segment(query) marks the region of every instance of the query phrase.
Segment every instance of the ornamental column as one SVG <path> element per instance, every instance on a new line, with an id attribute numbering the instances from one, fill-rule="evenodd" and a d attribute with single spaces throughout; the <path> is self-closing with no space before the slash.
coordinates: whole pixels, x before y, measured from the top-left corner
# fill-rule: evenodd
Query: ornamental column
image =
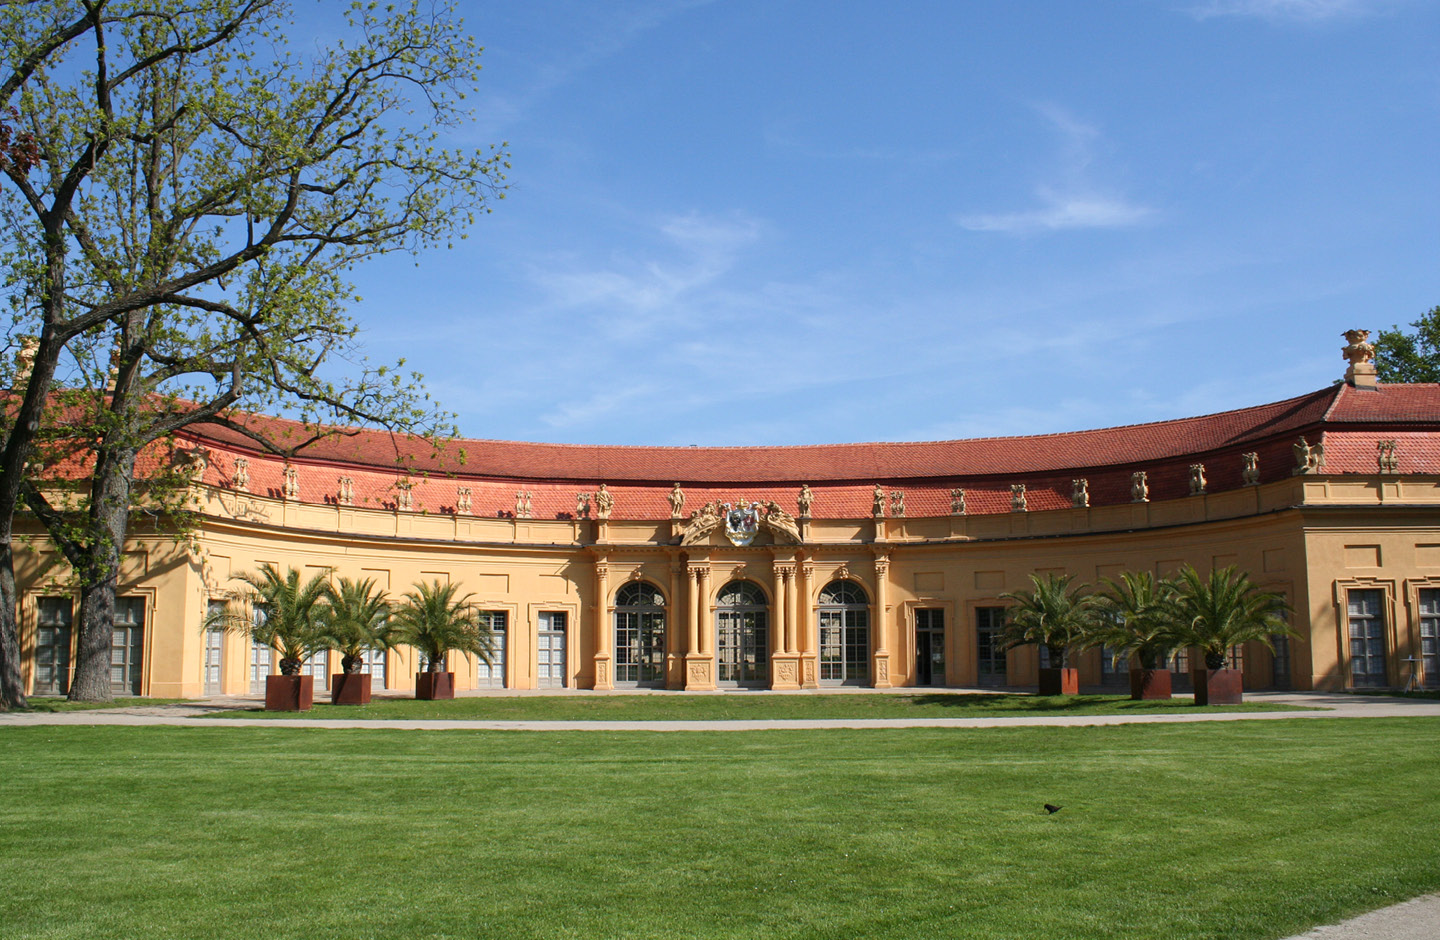
<path id="1" fill-rule="evenodd" d="M 688 624 L 689 616 L 681 616 L 680 595 L 681 577 L 684 570 L 677 557 L 670 558 L 668 591 L 666 601 L 666 687 L 670 689 L 682 689 L 684 684 L 683 655 L 689 648 L 681 649 L 681 645 L 686 638 L 682 632 Z"/>
<path id="2" fill-rule="evenodd" d="M 596 635 L 596 652 L 594 658 L 594 679 L 593 688 L 597 690 L 606 690 L 613 689 L 612 654 L 612 633 L 607 622 L 608 576 L 608 566 L 603 555 L 595 564 L 595 594 L 591 619 Z"/>
<path id="3" fill-rule="evenodd" d="M 777 562 L 773 564 L 776 626 L 771 661 L 772 689 L 791 690 L 799 688 L 799 658 L 794 649 L 792 613 L 795 565 Z"/>
<path id="4" fill-rule="evenodd" d="M 715 668 L 713 652 L 707 639 L 706 618 L 708 603 L 709 564 L 694 564 L 689 567 L 691 601 L 689 630 L 690 646 L 685 657 L 686 672 L 685 691 L 710 691 L 715 689 Z"/>
<path id="5" fill-rule="evenodd" d="M 815 576 L 814 566 L 811 562 L 800 563 L 797 555 L 796 623 L 801 672 L 801 687 L 805 689 L 818 689 L 818 666 L 817 659 L 818 639 L 816 635 L 817 625 L 813 616 L 809 600 L 812 595 Z"/>
<path id="6" fill-rule="evenodd" d="M 875 581 L 876 587 L 873 618 L 875 641 L 872 670 L 873 688 L 891 688 L 889 653 L 887 646 L 888 622 L 888 571 L 890 562 L 888 555 L 880 555 L 875 558 Z"/>

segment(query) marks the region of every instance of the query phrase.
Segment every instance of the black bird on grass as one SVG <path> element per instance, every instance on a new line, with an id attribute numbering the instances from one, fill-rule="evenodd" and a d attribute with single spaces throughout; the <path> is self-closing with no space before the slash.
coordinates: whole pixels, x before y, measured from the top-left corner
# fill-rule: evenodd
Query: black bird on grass
<path id="1" fill-rule="evenodd" d="M 1062 809 L 1063 807 L 1049 803 L 1044 803 L 1044 809 L 1047 813 L 1052 815 Z"/>

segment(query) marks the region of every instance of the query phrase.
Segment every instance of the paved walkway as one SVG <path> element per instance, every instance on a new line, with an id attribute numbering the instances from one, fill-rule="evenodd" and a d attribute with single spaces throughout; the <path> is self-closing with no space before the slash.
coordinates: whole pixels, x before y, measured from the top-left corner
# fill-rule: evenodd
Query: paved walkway
<path id="1" fill-rule="evenodd" d="M 988 728 L 1030 726 L 1089 726 L 1247 720 L 1285 720 L 1341 717 L 1356 718 L 1440 716 L 1440 700 L 1323 693 L 1247 693 L 1247 702 L 1299 705 L 1314 710 L 1222 713 L 1207 712 L 1072 716 L 1064 715 L 952 718 L 677 720 L 467 720 L 295 718 L 231 718 L 235 712 L 257 708 L 259 697 L 228 697 L 176 704 L 51 713 L 0 713 L 0 728 L 9 725 L 154 725 L 224 727 L 366 728 L 400 730 L 626 731 L 734 731 L 917 728 Z"/>
<path id="2" fill-rule="evenodd" d="M 1440 894 L 1432 894 L 1358 916 L 1338 924 L 1320 927 L 1304 934 L 1291 937 L 1286 940 L 1435 940 L 1440 937 Z"/>

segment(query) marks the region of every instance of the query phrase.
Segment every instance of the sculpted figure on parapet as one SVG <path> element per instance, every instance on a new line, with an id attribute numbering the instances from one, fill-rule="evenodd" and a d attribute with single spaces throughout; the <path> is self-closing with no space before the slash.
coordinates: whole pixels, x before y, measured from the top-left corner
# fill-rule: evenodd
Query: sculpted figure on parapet
<path id="1" fill-rule="evenodd" d="M 679 483 L 677 481 L 673 486 L 668 498 L 671 510 L 671 519 L 681 519 L 685 500 L 685 495 Z"/>
<path id="2" fill-rule="evenodd" d="M 1374 361 L 1375 351 L 1374 345 L 1368 342 L 1369 330 L 1350 330 L 1343 333 L 1348 345 L 1342 348 L 1342 358 L 1347 360 L 1353 365 Z"/>
<path id="3" fill-rule="evenodd" d="M 886 495 L 884 489 L 877 483 L 874 488 L 873 497 L 873 505 L 872 509 L 874 517 L 882 517 L 885 515 L 886 503 Z"/>
<path id="4" fill-rule="evenodd" d="M 800 518 L 810 518 L 814 495 L 807 483 L 803 484 L 797 500 Z"/>
<path id="5" fill-rule="evenodd" d="M 1311 446 L 1305 437 L 1301 436 L 1293 446 L 1296 464 L 1293 474 L 1306 474 L 1318 472 L 1324 458 L 1323 442 Z"/>
<path id="6" fill-rule="evenodd" d="M 719 507 L 714 500 L 703 505 L 700 510 L 693 514 L 681 540 L 682 545 L 695 544 L 709 535 L 721 522 Z"/>
<path id="7" fill-rule="evenodd" d="M 782 534 L 798 545 L 802 541 L 797 522 L 794 517 L 787 513 L 775 501 L 769 501 L 765 518 L 765 523 L 775 536 L 777 542 Z"/>
<path id="8" fill-rule="evenodd" d="M 613 498 L 609 492 L 605 483 L 601 483 L 595 495 L 596 518 L 600 520 L 607 520 L 612 512 L 614 506 L 614 502 Z"/>

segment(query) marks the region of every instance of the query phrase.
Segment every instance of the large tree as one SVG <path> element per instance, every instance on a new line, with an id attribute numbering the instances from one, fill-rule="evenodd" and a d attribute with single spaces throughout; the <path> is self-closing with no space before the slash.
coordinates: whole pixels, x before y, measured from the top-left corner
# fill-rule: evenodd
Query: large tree
<path id="1" fill-rule="evenodd" d="M 1388 330 L 1380 330 L 1376 344 L 1377 376 L 1382 383 L 1440 383 L 1440 306 L 1435 306 L 1411 324 L 1415 331 L 1409 334 L 1396 325 Z"/>
<path id="2" fill-rule="evenodd" d="M 333 360 L 352 358 L 355 327 L 345 313 L 349 269 L 371 255 L 446 243 L 503 190 L 504 153 L 446 150 L 436 135 L 467 116 L 460 101 L 478 71 L 478 50 L 447 5 L 352 6 L 334 44 L 298 53 L 287 47 L 288 7 L 279 0 L 25 0 L 0 5 L 0 109 L 14 107 L 18 131 L 36 143 L 36 163 L 12 160 L 2 164 L 3 267 L 14 308 L 11 342 L 32 335 L 6 398 L 0 466 L 0 704 L 21 705 L 13 550 L 14 513 L 24 498 L 49 526 L 81 582 L 82 600 L 76 686 L 80 697 L 108 697 L 104 675 L 117 569 L 141 454 L 160 454 L 155 490 L 172 463 L 163 443 L 177 430 L 200 421 L 230 425 L 273 452 L 288 453 L 325 432 L 324 422 L 377 421 L 402 430 L 436 432 L 441 418 L 408 375 L 363 364 L 337 369 Z M 88 492 L 57 506 L 30 472 L 38 438 L 93 463 Z M 302 440 L 271 441 L 243 420 L 241 409 L 293 413 L 317 429 Z"/>

